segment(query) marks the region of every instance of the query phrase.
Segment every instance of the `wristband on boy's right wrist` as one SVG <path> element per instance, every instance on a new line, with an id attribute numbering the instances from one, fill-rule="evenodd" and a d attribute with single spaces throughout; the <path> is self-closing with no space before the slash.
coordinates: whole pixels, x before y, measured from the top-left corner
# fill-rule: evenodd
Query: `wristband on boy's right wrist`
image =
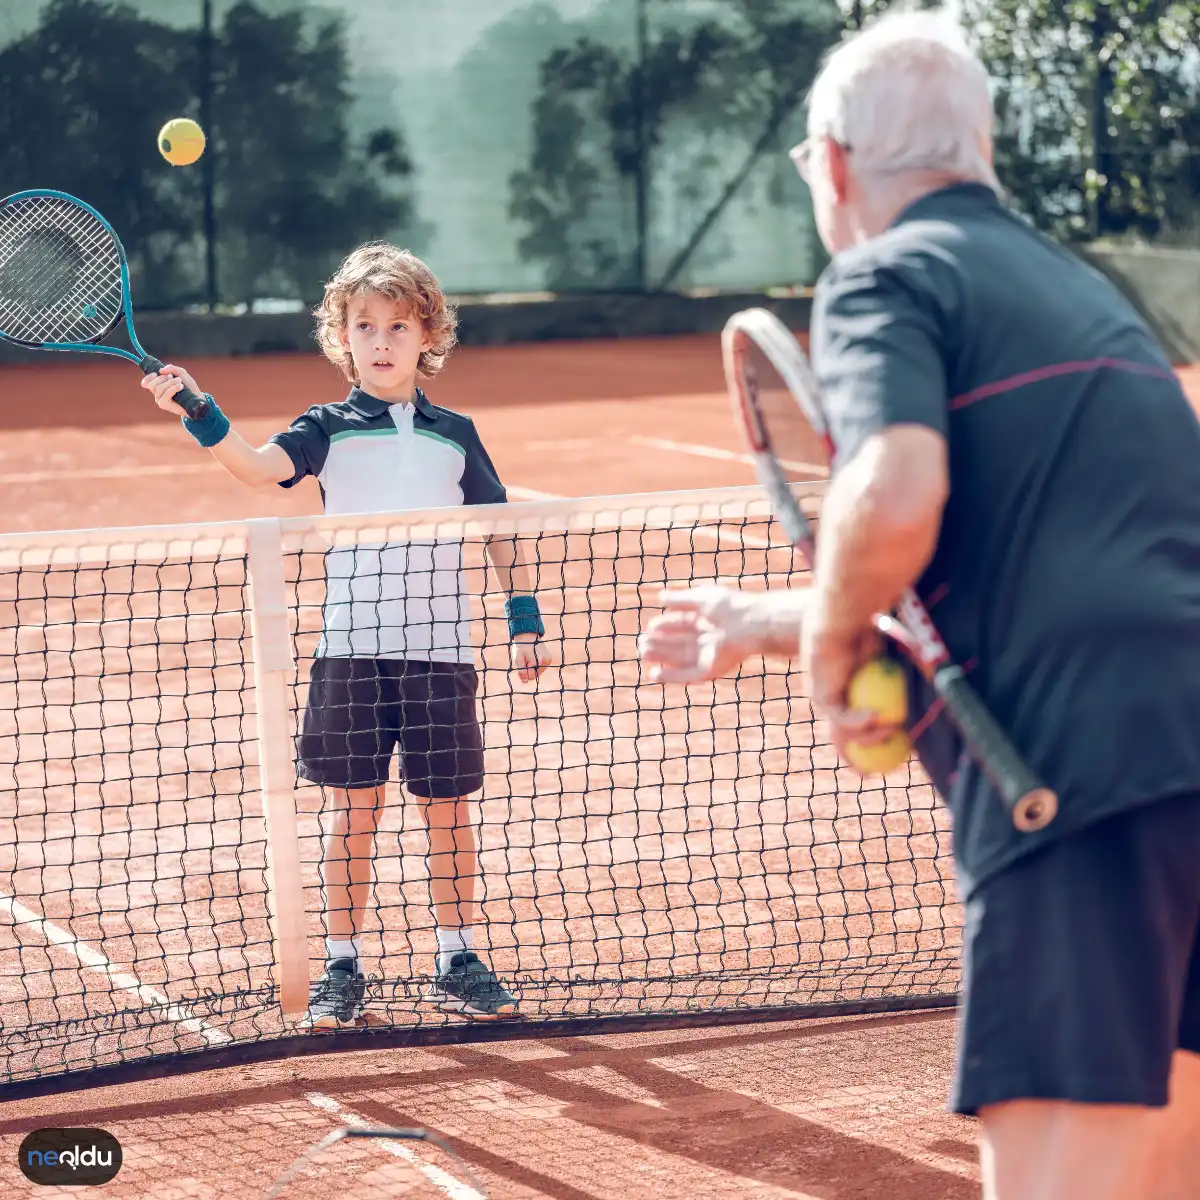
<path id="1" fill-rule="evenodd" d="M 184 415 L 181 420 L 184 427 L 203 448 L 210 448 L 221 442 L 230 431 L 230 422 L 210 394 L 203 393 L 209 407 L 202 418 L 194 419 Z"/>

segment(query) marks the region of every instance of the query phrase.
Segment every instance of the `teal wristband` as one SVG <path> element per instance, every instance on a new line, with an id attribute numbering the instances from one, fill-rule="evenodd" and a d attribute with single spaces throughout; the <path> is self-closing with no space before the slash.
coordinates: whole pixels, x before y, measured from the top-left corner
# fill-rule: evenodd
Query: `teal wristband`
<path id="1" fill-rule="evenodd" d="M 517 595 L 507 599 L 505 603 L 505 612 L 508 622 L 510 637 L 531 633 L 540 637 L 544 636 L 545 630 L 536 596 L 529 595 Z"/>
<path id="2" fill-rule="evenodd" d="M 210 395 L 205 392 L 204 397 L 208 403 L 208 409 L 204 416 L 199 419 L 193 419 L 185 415 L 182 419 L 182 424 L 202 447 L 210 448 L 221 442 L 230 431 L 230 422 Z"/>

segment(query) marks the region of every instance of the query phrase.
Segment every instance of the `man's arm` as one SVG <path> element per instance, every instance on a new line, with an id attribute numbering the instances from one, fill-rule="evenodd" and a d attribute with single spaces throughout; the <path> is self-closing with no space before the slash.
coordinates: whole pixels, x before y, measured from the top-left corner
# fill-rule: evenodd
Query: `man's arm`
<path id="1" fill-rule="evenodd" d="M 891 610 L 902 592 L 916 581 L 934 555 L 949 487 L 946 440 L 927 426 L 895 425 L 869 436 L 851 461 L 831 481 L 822 506 L 810 619 L 825 638 L 851 639 L 869 627 L 874 614 Z"/>

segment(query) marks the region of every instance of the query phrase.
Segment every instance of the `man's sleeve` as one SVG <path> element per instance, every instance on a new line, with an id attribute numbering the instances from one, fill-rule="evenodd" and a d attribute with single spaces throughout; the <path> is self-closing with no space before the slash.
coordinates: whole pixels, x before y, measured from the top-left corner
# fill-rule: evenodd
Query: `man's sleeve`
<path id="1" fill-rule="evenodd" d="M 464 503 L 469 505 L 480 504 L 505 503 L 507 499 L 506 491 L 472 421 L 468 420 L 464 440 L 465 464 L 461 481 Z"/>
<path id="2" fill-rule="evenodd" d="M 269 440 L 283 448 L 291 460 L 295 471 L 291 478 L 280 482 L 280 486 L 287 488 L 293 487 L 308 476 L 319 476 L 324 466 L 328 453 L 330 438 L 319 408 L 313 408 L 295 420 L 288 429 L 272 436 Z"/>
<path id="3" fill-rule="evenodd" d="M 816 289 L 811 331 L 811 353 L 836 451 L 835 466 L 845 466 L 871 435 L 895 424 L 918 424 L 946 435 L 948 408 L 946 371 L 939 335 L 942 321 L 932 289 L 918 288 L 900 267 L 860 263 L 839 270 L 836 264 L 828 269 Z"/>

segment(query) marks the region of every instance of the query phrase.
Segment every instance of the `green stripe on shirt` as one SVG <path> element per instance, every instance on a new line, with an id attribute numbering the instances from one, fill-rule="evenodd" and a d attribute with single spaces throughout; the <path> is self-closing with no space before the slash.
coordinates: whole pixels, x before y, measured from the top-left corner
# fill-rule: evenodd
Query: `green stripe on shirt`
<path id="1" fill-rule="evenodd" d="M 452 440 L 434 432 L 425 430 L 414 429 L 414 433 L 419 436 L 429 438 L 449 446 L 465 458 L 466 456 L 466 451 L 460 444 Z"/>
<path id="2" fill-rule="evenodd" d="M 330 443 L 350 438 L 361 437 L 396 436 L 398 432 L 396 427 L 388 428 L 357 430 L 359 429 L 341 431 L 331 435 Z"/>

